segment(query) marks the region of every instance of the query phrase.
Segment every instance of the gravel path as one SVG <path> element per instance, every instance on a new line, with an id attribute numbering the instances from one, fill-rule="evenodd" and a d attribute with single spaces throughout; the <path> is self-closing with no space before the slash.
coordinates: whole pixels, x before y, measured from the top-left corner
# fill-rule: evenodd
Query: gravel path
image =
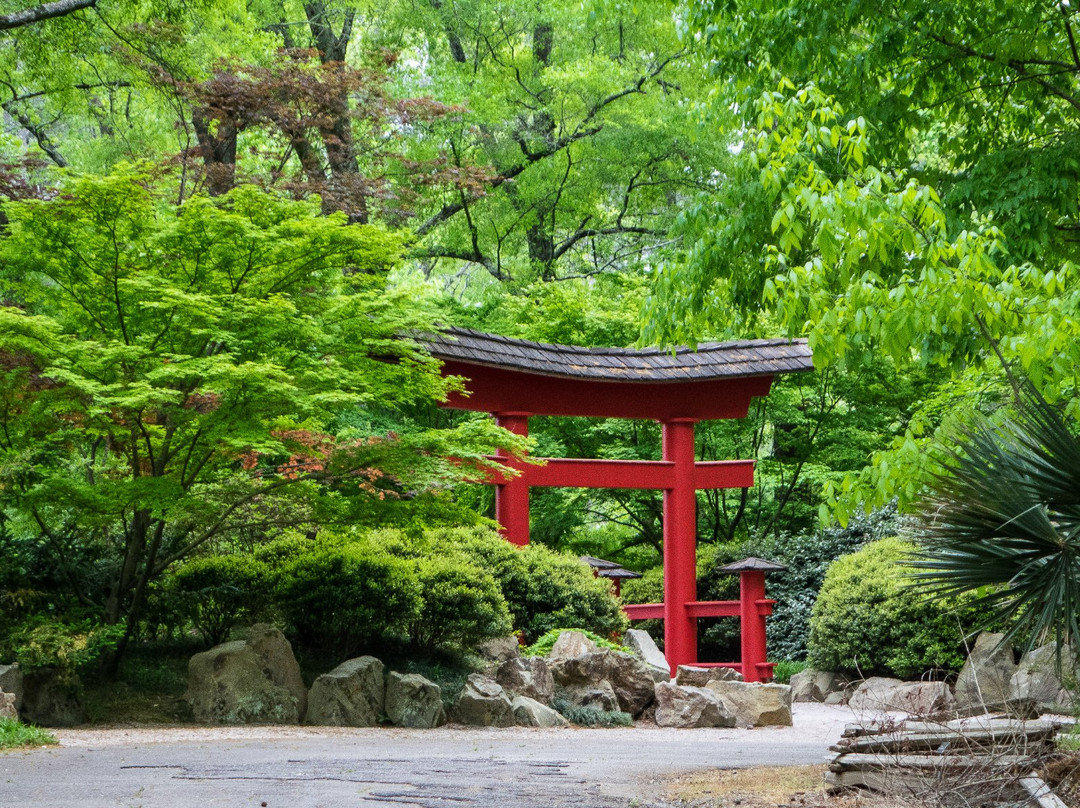
<path id="1" fill-rule="evenodd" d="M 845 708 L 800 704 L 794 710 L 794 727 L 747 730 L 674 730 L 645 726 L 611 729 L 488 729 L 449 727 L 433 730 L 260 727 L 95 728 L 57 731 L 60 747 L 0 754 L 0 808 L 113 808 L 117 806 L 158 806 L 172 808 L 258 806 L 285 808 L 405 805 L 438 808 L 446 806 L 536 808 L 579 806 L 586 808 L 657 804 L 665 782 L 683 773 L 705 769 L 821 763 L 853 714 Z"/>

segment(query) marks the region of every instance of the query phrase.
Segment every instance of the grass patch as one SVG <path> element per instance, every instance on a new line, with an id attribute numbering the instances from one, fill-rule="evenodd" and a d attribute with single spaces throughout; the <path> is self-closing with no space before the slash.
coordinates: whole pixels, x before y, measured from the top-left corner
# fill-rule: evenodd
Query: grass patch
<path id="1" fill-rule="evenodd" d="M 803 671 L 808 667 L 808 663 L 804 661 L 780 661 L 775 664 L 773 681 L 778 684 L 788 684 L 792 676 Z"/>
<path id="2" fill-rule="evenodd" d="M 51 733 L 37 727 L 25 724 L 10 718 L 2 718 L 0 722 L 0 749 L 9 749 L 55 745 L 59 742 Z"/>

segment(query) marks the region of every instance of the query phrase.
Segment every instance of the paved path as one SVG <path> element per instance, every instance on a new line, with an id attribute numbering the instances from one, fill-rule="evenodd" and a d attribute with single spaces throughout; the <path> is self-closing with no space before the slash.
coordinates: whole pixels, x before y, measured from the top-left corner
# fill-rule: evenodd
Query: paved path
<path id="1" fill-rule="evenodd" d="M 435 730 L 301 728 L 271 727 L 60 730 L 58 748 L 0 753 L 0 808 L 201 808 L 263 806 L 270 808 L 305 808 L 408 805 L 423 808 L 554 808 L 559 805 L 592 808 L 655 804 L 662 794 L 662 783 L 684 772 L 701 769 L 821 763 L 852 714 L 846 708 L 796 704 L 794 727 L 747 730 L 669 730 L 650 727 L 563 730 L 443 728 Z"/>

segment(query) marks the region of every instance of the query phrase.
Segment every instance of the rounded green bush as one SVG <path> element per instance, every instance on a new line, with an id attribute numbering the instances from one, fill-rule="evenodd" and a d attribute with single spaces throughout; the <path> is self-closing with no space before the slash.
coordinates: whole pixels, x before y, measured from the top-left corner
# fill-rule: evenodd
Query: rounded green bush
<path id="1" fill-rule="evenodd" d="M 251 556 L 231 555 L 218 555 L 195 558 L 187 561 L 170 574 L 157 597 L 172 600 L 200 633 L 209 646 L 225 641 L 231 628 L 243 619 L 251 620 L 267 606 L 267 571 L 265 565 Z"/>
<path id="2" fill-rule="evenodd" d="M 283 567 L 276 594 L 279 607 L 296 630 L 298 640 L 305 646 L 347 658 L 373 645 L 379 646 L 405 635 L 408 629 L 420 616 L 423 604 L 422 588 L 413 561 L 393 556 L 367 542 L 358 541 L 345 544 L 322 544 L 309 552 L 297 556 Z"/>
<path id="3" fill-rule="evenodd" d="M 513 618 L 513 630 L 522 632 L 527 642 L 531 642 L 551 629 L 568 627 L 588 630 L 605 637 L 625 630 L 627 621 L 611 591 L 610 581 L 594 578 L 591 570 L 577 557 L 563 554 L 537 544 L 520 547 L 511 544 L 493 530 L 469 529 L 427 531 L 424 537 L 430 548 L 455 547 L 469 556 L 472 562 L 492 575 L 506 600 Z"/>
<path id="4" fill-rule="evenodd" d="M 904 679 L 915 678 L 930 670 L 956 671 L 963 665 L 963 636 L 966 631 L 985 617 L 963 602 L 936 600 L 917 592 L 910 584 L 910 571 L 905 562 L 914 547 L 895 536 L 870 543 L 857 552 L 839 558 L 829 566 L 811 616 L 807 660 L 812 668 L 865 676 L 890 675 Z"/>
<path id="5" fill-rule="evenodd" d="M 507 603 L 491 575 L 474 565 L 462 554 L 453 553 L 423 558 L 416 563 L 422 603 L 419 614 L 409 627 L 409 637 L 415 646 L 426 653 L 440 647 L 448 647 L 460 650 L 475 646 L 485 640 L 510 634 L 511 621 Z"/>

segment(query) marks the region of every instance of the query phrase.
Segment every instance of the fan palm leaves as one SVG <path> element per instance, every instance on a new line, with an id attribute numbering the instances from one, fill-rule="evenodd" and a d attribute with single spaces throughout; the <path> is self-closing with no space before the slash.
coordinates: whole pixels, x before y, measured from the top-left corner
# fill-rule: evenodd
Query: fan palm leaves
<path id="1" fill-rule="evenodd" d="M 1008 623 L 1007 638 L 1026 634 L 1030 645 L 1050 639 L 1057 640 L 1059 649 L 1080 639 L 1080 440 L 1071 432 L 1058 412 L 1029 385 L 1021 389 L 1015 409 L 999 424 L 983 416 L 953 433 L 953 446 L 945 450 L 944 469 L 935 478 L 922 501 L 913 532 L 919 549 L 913 561 L 919 583 L 938 597 L 975 591 L 981 602 L 993 605 L 998 616 Z"/>

